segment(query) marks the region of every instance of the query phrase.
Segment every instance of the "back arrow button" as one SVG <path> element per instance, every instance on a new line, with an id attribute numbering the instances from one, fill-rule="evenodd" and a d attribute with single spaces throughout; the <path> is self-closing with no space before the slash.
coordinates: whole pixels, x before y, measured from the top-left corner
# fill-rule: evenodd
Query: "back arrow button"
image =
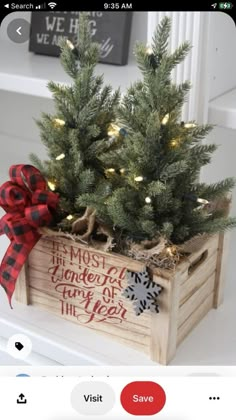
<path id="1" fill-rule="evenodd" d="M 18 18 L 14 19 L 8 24 L 7 29 L 7 33 L 10 40 L 16 43 L 23 43 L 29 40 L 30 34 L 30 24 L 26 19 Z"/>

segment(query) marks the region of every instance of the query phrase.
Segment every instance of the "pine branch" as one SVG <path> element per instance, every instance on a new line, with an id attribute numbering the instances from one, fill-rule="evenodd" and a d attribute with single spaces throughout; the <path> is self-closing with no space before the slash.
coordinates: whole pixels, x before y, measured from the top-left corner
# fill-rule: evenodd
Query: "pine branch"
<path id="1" fill-rule="evenodd" d="M 188 128 L 184 128 L 185 131 L 187 131 L 189 138 L 189 144 L 191 143 L 198 142 L 206 137 L 211 131 L 213 127 L 212 126 L 212 125 L 207 124 L 205 125 L 198 126 L 196 127 Z M 195 121 L 191 121 L 190 123 L 196 123 Z"/>
<path id="2" fill-rule="evenodd" d="M 92 190 L 93 187 L 95 183 L 95 176 L 94 172 L 90 169 L 86 169 L 79 173 L 78 180 L 78 188 L 79 194 L 82 194 L 87 193 Z"/>
<path id="3" fill-rule="evenodd" d="M 184 173 L 188 168 L 187 162 L 184 160 L 176 162 L 167 165 L 165 166 L 160 175 L 160 179 L 163 181 L 166 181 L 176 177 L 180 174 Z"/>
<path id="4" fill-rule="evenodd" d="M 236 184 L 236 179 L 234 178 L 227 178 L 219 182 L 209 185 L 208 185 L 204 183 L 200 183 L 192 187 L 192 192 L 196 193 L 199 196 L 205 198 L 208 200 L 213 200 L 216 198 L 224 197 L 228 192 L 232 191 Z"/>
<path id="5" fill-rule="evenodd" d="M 77 44 L 78 51 L 79 55 L 80 65 L 82 68 L 88 65 L 95 66 L 99 60 L 100 48 L 99 44 L 92 42 L 92 38 L 90 28 L 88 16 L 85 12 L 80 12 L 79 25 L 79 30 Z"/>
<path id="6" fill-rule="evenodd" d="M 161 236 L 166 237 L 164 238 L 170 239 L 173 232 L 174 228 L 173 224 L 170 222 L 164 222 L 160 230 L 160 232 Z"/>
<path id="7" fill-rule="evenodd" d="M 168 42 L 170 34 L 171 28 L 171 19 L 168 17 L 164 17 L 161 21 L 159 25 L 157 27 L 154 33 L 152 44 L 152 49 L 155 56 L 160 61 L 163 56 L 167 53 Z"/>
<path id="8" fill-rule="evenodd" d="M 156 111 L 155 111 L 151 113 L 147 120 L 147 125 L 146 132 L 147 138 L 152 139 L 156 139 L 160 136 L 161 126 L 160 120 L 159 117 L 159 113 Z"/>
<path id="9" fill-rule="evenodd" d="M 60 58 L 62 65 L 64 68 L 67 74 L 75 80 L 78 74 L 78 64 L 77 59 L 74 53 L 70 48 L 66 42 L 67 41 L 63 40 L 60 45 L 61 51 Z"/>
<path id="10" fill-rule="evenodd" d="M 153 67 L 150 62 L 150 58 L 148 54 L 147 55 L 147 50 L 145 46 L 142 43 L 138 42 L 137 42 L 135 46 L 134 52 L 138 66 L 140 70 L 143 74 L 145 77 L 145 75 L 148 76 L 152 75 L 154 71 Z"/>
<path id="11" fill-rule="evenodd" d="M 169 70 L 170 71 L 185 59 L 187 55 L 191 49 L 191 46 L 189 42 L 185 42 L 177 48 L 167 59 Z"/>
<path id="12" fill-rule="evenodd" d="M 221 217 L 223 218 L 218 218 L 206 221 L 202 224 L 197 227 L 198 233 L 206 233 L 213 234 L 219 232 L 223 232 L 231 229 L 236 227 L 236 218 L 225 218 Z"/>
<path id="13" fill-rule="evenodd" d="M 56 99 L 62 99 L 66 101 L 74 100 L 73 99 L 73 91 L 71 86 L 68 86 L 53 82 L 54 81 L 50 81 L 47 86 L 50 91 L 53 95 L 55 100 Z"/>
<path id="14" fill-rule="evenodd" d="M 107 200 L 107 206 L 108 214 L 110 217 L 112 221 L 113 219 L 114 226 L 119 226 L 119 228 L 135 233 L 138 231 L 138 227 L 132 215 L 131 215 L 125 210 L 124 203 L 125 203 L 124 199 L 127 199 L 127 195 L 128 191 L 123 188 L 122 188 L 115 190 L 112 196 Z"/>
<path id="15" fill-rule="evenodd" d="M 154 210 L 153 206 L 151 204 L 147 204 L 142 207 L 141 208 L 138 213 L 138 218 L 139 220 L 148 219 L 153 219 L 155 217 Z"/>
<path id="16" fill-rule="evenodd" d="M 177 108 L 175 107 L 182 107 L 186 99 L 186 95 L 187 95 L 191 87 L 191 86 L 190 82 L 185 82 L 177 86 L 176 85 L 172 85 L 168 94 L 168 96 L 172 98 L 171 102 L 174 104 L 169 107 L 169 112 L 173 111 Z"/>
<path id="17" fill-rule="evenodd" d="M 152 181 L 148 186 L 148 193 L 149 195 L 154 197 L 159 195 L 163 193 L 166 189 L 166 187 L 164 183 L 160 181 Z"/>
<path id="18" fill-rule="evenodd" d="M 33 165 L 38 169 L 39 169 L 42 174 L 45 175 L 46 172 L 44 163 L 39 159 L 37 155 L 33 153 L 30 153 L 29 158 Z"/>
<path id="19" fill-rule="evenodd" d="M 140 222 L 139 223 L 141 232 L 139 233 L 144 234 L 150 238 L 150 239 L 157 235 L 155 235 L 156 229 L 156 225 L 154 221 L 142 219 L 138 221 Z"/>
<path id="20" fill-rule="evenodd" d="M 217 150 L 217 146 L 215 144 L 212 144 L 208 145 L 196 145 L 189 149 L 189 161 L 192 162 L 192 168 L 195 169 L 210 163 L 211 161 L 211 154 L 215 151 Z"/>

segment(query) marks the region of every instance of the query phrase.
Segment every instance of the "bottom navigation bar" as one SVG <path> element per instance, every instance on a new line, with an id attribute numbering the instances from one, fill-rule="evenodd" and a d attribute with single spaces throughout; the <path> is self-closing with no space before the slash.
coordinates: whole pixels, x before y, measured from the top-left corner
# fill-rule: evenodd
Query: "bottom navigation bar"
<path id="1" fill-rule="evenodd" d="M 5 377 L 0 378 L 1 409 L 4 414 L 4 420 L 15 418 L 27 420 L 34 418 L 36 420 L 47 420 L 100 419 L 127 419 L 137 415 L 139 419 L 153 418 L 177 420 L 192 420 L 207 419 L 222 420 L 226 411 L 231 413 L 231 418 L 236 418 L 236 410 L 234 402 L 234 390 L 236 386 L 236 378 L 230 377 L 198 377 L 194 376 L 182 377 L 142 377 L 138 376 L 128 377 L 93 376 L 69 377 L 22 377 L 21 378 Z"/>

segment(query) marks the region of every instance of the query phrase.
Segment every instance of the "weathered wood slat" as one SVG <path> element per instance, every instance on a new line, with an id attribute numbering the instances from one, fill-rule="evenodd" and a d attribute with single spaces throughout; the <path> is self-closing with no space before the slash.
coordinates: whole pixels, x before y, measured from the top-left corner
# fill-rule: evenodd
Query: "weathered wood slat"
<path id="1" fill-rule="evenodd" d="M 201 304 L 205 299 L 208 296 L 214 291 L 215 277 L 215 273 L 213 273 L 200 287 L 195 290 L 194 290 L 192 294 L 188 296 L 188 299 L 179 307 L 178 318 L 178 327 L 180 327 Z"/>
<path id="2" fill-rule="evenodd" d="M 151 346 L 150 351 L 152 359 L 157 361 L 162 364 L 167 364 L 173 357 L 176 351 L 177 341 L 177 330 L 178 312 L 179 304 L 180 282 L 180 278 L 177 274 L 173 281 L 165 280 L 164 286 L 160 301 L 160 314 L 152 314 L 151 327 Z"/>
<path id="3" fill-rule="evenodd" d="M 213 306 L 214 293 L 211 293 L 191 315 L 185 321 L 179 328 L 178 331 L 177 340 L 177 344 L 178 346 L 189 333 L 201 320 L 209 311 Z"/>
<path id="4" fill-rule="evenodd" d="M 224 295 L 224 288 L 226 279 L 227 269 L 227 261 L 229 252 L 230 238 L 230 234 L 231 233 L 227 232 L 225 233 L 221 233 L 219 236 L 218 249 L 218 253 L 216 267 L 215 289 L 214 302 L 214 309 L 218 308 L 218 306 L 222 304 Z"/>
<path id="5" fill-rule="evenodd" d="M 28 263 L 24 263 L 26 264 L 23 266 L 17 281 L 16 284 L 14 295 L 14 299 L 19 302 L 23 304 L 28 305 L 30 304 L 29 282 L 28 267 Z"/>
<path id="6" fill-rule="evenodd" d="M 193 273 L 188 279 L 188 280 L 181 285 L 180 300 L 180 306 L 192 296 L 192 294 L 200 288 L 210 276 L 214 274 L 216 270 L 217 254 L 218 253 L 215 253 L 208 258 L 210 259 L 205 260 L 203 264 L 199 266 L 198 270 Z"/>

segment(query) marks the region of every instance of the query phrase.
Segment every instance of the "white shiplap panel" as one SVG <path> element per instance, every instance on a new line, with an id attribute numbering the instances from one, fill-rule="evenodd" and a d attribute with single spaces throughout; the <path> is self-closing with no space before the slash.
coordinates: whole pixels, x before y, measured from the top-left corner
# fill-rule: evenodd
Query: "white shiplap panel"
<path id="1" fill-rule="evenodd" d="M 196 12 L 149 12 L 148 19 L 148 43 L 150 44 L 154 32 L 157 25 L 164 16 L 169 16 L 172 21 L 172 27 L 170 39 L 170 50 L 173 51 L 181 44 L 186 41 L 189 41 L 193 48 L 184 62 L 178 65 L 172 72 L 172 78 L 174 82 L 178 84 L 182 83 L 186 80 L 190 80 L 192 87 L 189 97 L 183 108 L 182 119 L 186 121 L 187 120 L 201 119 L 201 114 L 199 105 L 200 91 L 201 85 L 204 85 L 204 78 L 200 78 L 201 67 L 205 58 L 205 53 L 207 41 L 207 37 L 202 37 L 206 32 L 208 13 Z M 208 98 L 206 98 L 206 105 L 207 107 Z"/>

